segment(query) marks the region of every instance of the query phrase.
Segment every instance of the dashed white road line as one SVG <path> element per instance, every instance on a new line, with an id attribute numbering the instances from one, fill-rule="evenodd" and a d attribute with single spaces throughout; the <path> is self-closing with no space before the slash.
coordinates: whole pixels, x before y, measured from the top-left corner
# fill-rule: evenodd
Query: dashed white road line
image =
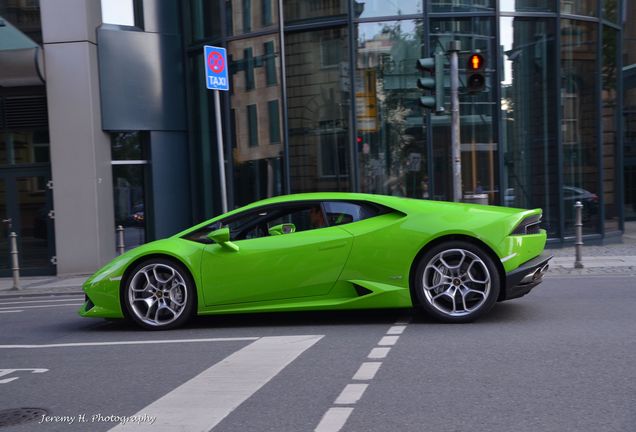
<path id="1" fill-rule="evenodd" d="M 378 345 L 381 346 L 391 346 L 395 345 L 395 344 L 399 338 L 399 336 L 385 336 L 379 341 Z"/>
<path id="2" fill-rule="evenodd" d="M 353 377 L 353 380 L 372 380 L 379 369 L 382 363 L 380 362 L 363 362 L 360 367 L 356 373 Z"/>
<path id="3" fill-rule="evenodd" d="M 335 401 L 334 404 L 355 404 L 362 396 L 364 392 L 368 386 L 368 384 L 348 384 L 342 391 Z"/>
<path id="4" fill-rule="evenodd" d="M 0 310 L 0 313 L 14 313 L 23 312 L 23 310 Z"/>
<path id="5" fill-rule="evenodd" d="M 346 407 L 333 407 L 328 410 L 324 415 L 318 425 L 314 431 L 317 432 L 332 432 L 339 431 L 343 427 L 354 408 Z"/>
<path id="6" fill-rule="evenodd" d="M 220 422 L 244 401 L 257 391 L 306 350 L 322 339 L 322 334 L 321 335 L 263 337 L 226 358 L 139 411 L 135 416 L 148 416 L 157 418 L 154 423 L 128 423 L 115 427 L 110 431 L 124 431 L 128 430 L 141 431 L 209 431 Z"/>
<path id="7" fill-rule="evenodd" d="M 353 411 L 353 407 L 336 407 L 331 408 L 325 413 L 317 426 L 313 432 L 339 432 L 345 424 L 349 417 Z M 385 359 L 391 349 L 396 343 L 408 324 L 407 320 L 400 320 L 393 325 L 381 339 L 376 347 L 373 348 L 367 357 L 371 359 Z M 346 385 L 334 402 L 334 405 L 354 405 L 360 400 L 369 385 L 368 383 L 351 383 Z M 370 381 L 374 378 L 382 364 L 379 360 L 371 362 L 363 362 L 358 369 L 351 380 L 360 381 Z"/>
<path id="8" fill-rule="evenodd" d="M 406 325 L 395 325 L 397 326 L 393 326 L 387 331 L 387 335 L 401 335 L 404 331 L 406 329 Z"/>
<path id="9" fill-rule="evenodd" d="M 390 350 L 390 348 L 386 347 L 377 348 L 377 347 L 372 349 L 368 356 L 368 358 L 373 359 L 385 359 L 388 354 Z"/>

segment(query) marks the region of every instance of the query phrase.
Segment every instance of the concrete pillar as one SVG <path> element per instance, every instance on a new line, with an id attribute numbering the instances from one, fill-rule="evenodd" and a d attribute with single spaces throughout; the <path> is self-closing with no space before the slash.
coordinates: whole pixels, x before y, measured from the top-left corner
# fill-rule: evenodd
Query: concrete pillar
<path id="1" fill-rule="evenodd" d="M 93 272 L 115 256 L 115 238 L 110 137 L 101 128 L 100 98 L 97 61 L 96 28 L 101 22 L 100 2 L 93 0 L 41 0 L 41 10 L 48 98 L 49 125 L 55 220 L 56 253 L 58 274 L 73 274 Z"/>

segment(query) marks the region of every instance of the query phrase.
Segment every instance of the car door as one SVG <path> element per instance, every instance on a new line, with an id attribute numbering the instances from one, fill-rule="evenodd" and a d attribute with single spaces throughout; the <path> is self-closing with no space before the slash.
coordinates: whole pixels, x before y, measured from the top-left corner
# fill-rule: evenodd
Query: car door
<path id="1" fill-rule="evenodd" d="M 352 244 L 352 235 L 337 226 L 329 227 L 320 202 L 281 205 L 251 212 L 226 223 L 229 227 L 233 242 L 240 250 L 235 251 L 218 244 L 209 244 L 204 248 L 201 271 L 206 306 L 253 302 L 261 302 L 326 295 L 337 280 L 347 260 Z M 295 232 L 270 236 L 268 230 L 281 223 L 294 223 Z"/>

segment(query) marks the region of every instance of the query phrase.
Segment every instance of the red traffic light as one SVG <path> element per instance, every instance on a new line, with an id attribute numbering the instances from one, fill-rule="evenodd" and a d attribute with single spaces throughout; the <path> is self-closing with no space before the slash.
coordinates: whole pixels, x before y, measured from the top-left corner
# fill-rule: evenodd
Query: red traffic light
<path id="1" fill-rule="evenodd" d="M 477 54 L 472 54 L 469 59 L 468 65 L 468 69 L 476 71 L 482 69 L 484 66 L 484 59 L 481 55 Z"/>

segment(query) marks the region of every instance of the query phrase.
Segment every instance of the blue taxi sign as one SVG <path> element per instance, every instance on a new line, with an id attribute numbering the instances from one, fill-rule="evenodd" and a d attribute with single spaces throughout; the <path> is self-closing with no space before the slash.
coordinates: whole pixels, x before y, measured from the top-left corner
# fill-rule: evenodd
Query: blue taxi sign
<path id="1" fill-rule="evenodd" d="M 204 59 L 206 74 L 206 85 L 208 89 L 216 90 L 229 91 L 229 86 L 227 60 L 226 52 L 225 48 L 210 46 L 204 46 Z"/>

